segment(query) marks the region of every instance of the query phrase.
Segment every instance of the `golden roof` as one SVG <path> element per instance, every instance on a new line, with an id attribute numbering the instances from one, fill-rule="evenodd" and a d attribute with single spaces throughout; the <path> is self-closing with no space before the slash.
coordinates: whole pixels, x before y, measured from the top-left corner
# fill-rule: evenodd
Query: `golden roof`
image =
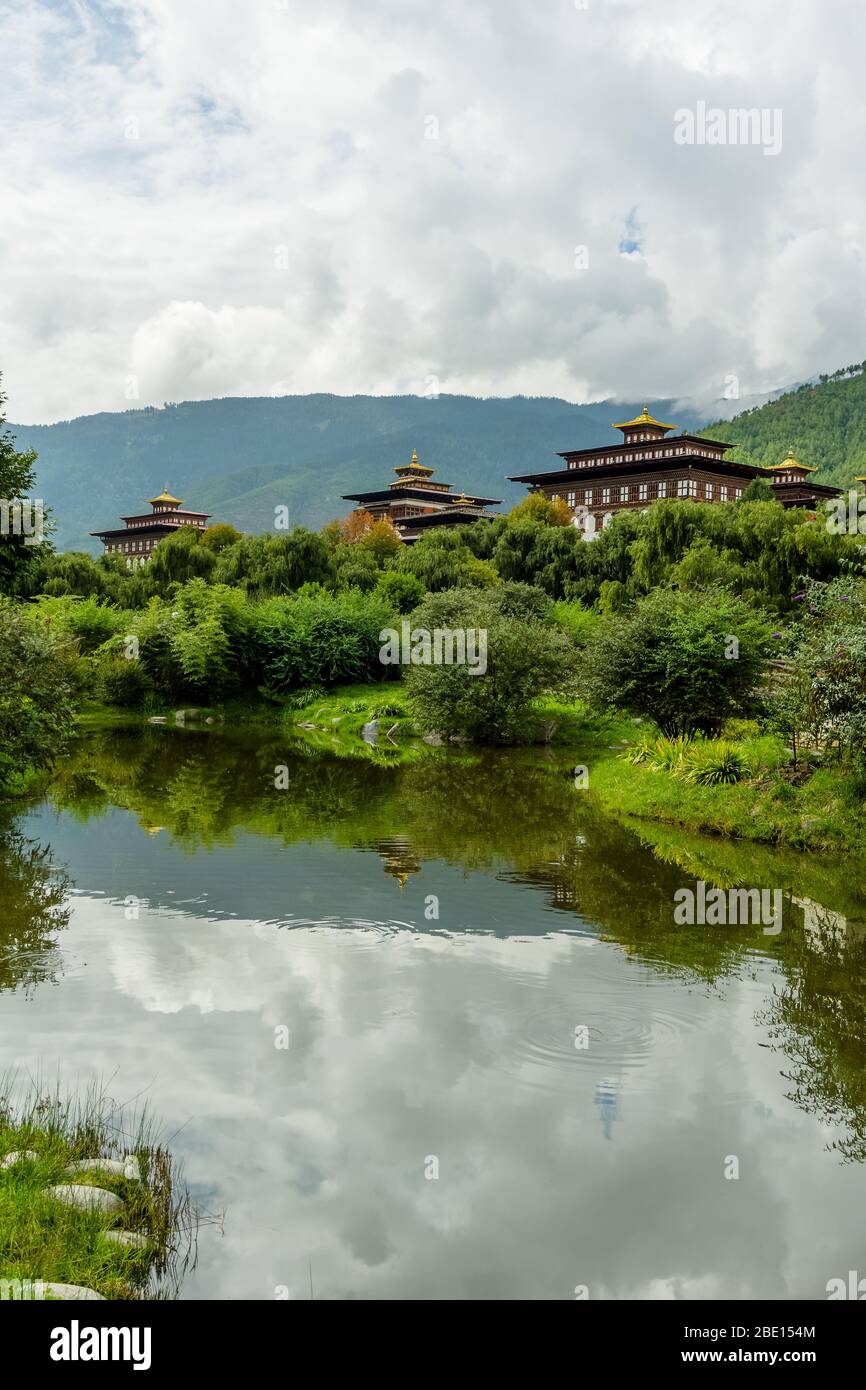
<path id="1" fill-rule="evenodd" d="M 793 449 L 789 449 L 788 454 L 782 462 L 766 466 L 771 470 L 777 471 L 794 468 L 798 469 L 802 471 L 811 472 L 817 471 L 818 469 L 799 463 L 794 456 Z"/>
<path id="2" fill-rule="evenodd" d="M 675 425 L 664 424 L 656 420 L 649 414 L 647 405 L 645 403 L 641 415 L 629 421 L 613 425 L 612 427 L 620 429 L 633 428 L 643 426 L 647 426 L 661 429 L 667 431 L 675 428 Z"/>
<path id="3" fill-rule="evenodd" d="M 171 494 L 168 489 L 168 484 L 166 483 L 162 492 L 159 496 L 149 499 L 150 505 L 165 504 L 182 505 L 182 499 L 178 499 Z"/>
<path id="4" fill-rule="evenodd" d="M 399 465 L 394 470 L 397 474 L 405 473 L 410 471 L 428 476 L 434 472 L 433 468 L 419 464 L 417 453 L 414 449 L 411 460 L 408 465 Z"/>
<path id="5" fill-rule="evenodd" d="M 472 505 L 472 499 L 468 498 L 464 492 L 457 496 L 452 496 L 449 500 L 452 504 L 465 505 Z"/>

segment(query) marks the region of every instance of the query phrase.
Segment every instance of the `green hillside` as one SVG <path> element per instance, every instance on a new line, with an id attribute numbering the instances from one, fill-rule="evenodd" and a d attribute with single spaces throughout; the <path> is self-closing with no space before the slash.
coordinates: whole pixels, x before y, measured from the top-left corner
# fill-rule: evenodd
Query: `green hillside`
<path id="1" fill-rule="evenodd" d="M 189 505 L 250 532 L 271 530 L 276 505 L 289 505 L 291 520 L 316 528 L 351 509 L 342 494 L 379 488 L 393 478 L 393 467 L 409 460 L 413 447 L 442 480 L 474 493 L 501 499 L 507 508 L 525 494 L 525 488 L 507 481 L 507 475 L 556 466 L 555 451 L 613 442 L 612 423 L 637 412 L 644 402 L 576 405 L 555 398 L 391 397 L 312 395 L 274 398 L 229 398 L 85 417 L 46 426 L 9 425 L 21 447 L 38 451 L 37 484 L 56 520 L 58 549 L 100 549 L 88 532 L 118 525 L 117 517 L 147 509 L 146 500 L 167 483 Z M 695 428 L 706 419 L 679 411 L 673 416 L 681 428 Z M 666 419 L 672 409 L 670 401 L 654 401 L 650 407 Z"/>
<path id="2" fill-rule="evenodd" d="M 701 431 L 708 437 L 734 442 L 737 446 L 734 456 L 750 463 L 766 466 L 781 462 L 790 447 L 800 462 L 818 469 L 818 480 L 848 488 L 856 476 L 866 474 L 866 363 L 860 363 L 821 377 L 816 382 L 805 384 L 756 409 L 747 410 L 730 421 L 715 423 Z"/>

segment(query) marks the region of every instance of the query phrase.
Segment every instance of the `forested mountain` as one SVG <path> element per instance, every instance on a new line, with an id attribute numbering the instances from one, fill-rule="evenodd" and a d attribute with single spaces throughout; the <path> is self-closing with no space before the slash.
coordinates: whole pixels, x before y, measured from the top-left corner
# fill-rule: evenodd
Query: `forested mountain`
<path id="1" fill-rule="evenodd" d="M 190 506 L 250 532 L 272 529 L 275 505 L 289 505 L 291 520 L 316 528 L 352 509 L 341 495 L 387 485 L 395 466 L 408 461 L 415 447 L 422 462 L 435 468 L 437 477 L 457 488 L 501 499 L 507 508 L 525 494 L 524 487 L 507 482 L 507 475 L 556 466 L 555 451 L 615 442 L 611 424 L 639 412 L 644 402 L 574 405 L 556 398 L 382 397 L 318 395 L 273 398 L 229 398 L 89 416 L 45 426 L 10 425 L 21 449 L 36 448 L 38 491 L 55 515 L 57 548 L 99 550 L 89 531 L 116 526 L 118 516 L 148 510 L 146 500 L 166 484 Z M 671 407 L 670 400 L 649 403 L 660 418 L 673 418 L 681 428 L 695 428 L 706 419 Z"/>
<path id="2" fill-rule="evenodd" d="M 818 469 L 818 480 L 848 488 L 856 476 L 866 474 L 866 362 L 846 367 L 800 386 L 757 408 L 745 411 L 731 420 L 708 425 L 702 432 L 709 437 L 735 442 L 737 449 L 732 456 L 763 466 L 781 462 L 790 447 L 801 462 Z"/>
<path id="3" fill-rule="evenodd" d="M 188 504 L 247 531 L 262 532 L 272 528 L 275 505 L 289 505 L 291 520 L 316 528 L 351 509 L 342 494 L 384 486 L 416 447 L 422 461 L 457 488 L 502 499 L 506 508 L 525 495 L 525 488 L 507 481 L 508 475 L 556 466 L 556 452 L 614 442 L 611 424 L 639 412 L 644 401 L 575 405 L 556 398 L 382 397 L 319 394 L 270 398 L 235 397 L 88 416 L 45 426 L 10 425 L 20 448 L 38 450 L 37 486 L 57 522 L 57 548 L 100 549 L 88 532 L 116 525 L 118 516 L 147 510 L 146 499 L 168 484 Z M 737 444 L 736 456 L 763 466 L 781 461 L 789 447 L 825 481 L 848 487 L 857 474 L 866 474 L 866 363 L 819 378 L 729 420 L 706 425 L 706 418 L 662 400 L 648 402 L 656 417 Z"/>

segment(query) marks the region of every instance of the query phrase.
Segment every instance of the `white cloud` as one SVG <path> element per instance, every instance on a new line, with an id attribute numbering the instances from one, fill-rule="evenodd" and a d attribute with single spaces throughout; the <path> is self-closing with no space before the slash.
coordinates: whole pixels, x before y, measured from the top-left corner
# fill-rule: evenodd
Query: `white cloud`
<path id="1" fill-rule="evenodd" d="M 733 372 L 747 396 L 862 357 L 863 98 L 857 59 L 866 28 L 862 12 L 732 0 L 697 9 L 686 1 L 553 3 L 367 0 L 339 3 L 209 0 L 122 0 L 112 3 L 6 1 L 3 22 L 6 76 L 0 96 L 4 149 L 0 252 L 0 358 L 12 419 L 35 421 L 128 406 L 127 377 L 139 377 L 140 402 L 286 391 L 402 392 L 435 375 L 446 392 L 719 397 Z M 676 146 L 674 111 L 707 106 L 779 108 L 783 116 L 783 150 L 773 159 L 754 146 Z M 619 254 L 628 218 L 640 231 L 641 256 Z M 589 247 L 589 268 L 575 269 L 575 246 Z"/>

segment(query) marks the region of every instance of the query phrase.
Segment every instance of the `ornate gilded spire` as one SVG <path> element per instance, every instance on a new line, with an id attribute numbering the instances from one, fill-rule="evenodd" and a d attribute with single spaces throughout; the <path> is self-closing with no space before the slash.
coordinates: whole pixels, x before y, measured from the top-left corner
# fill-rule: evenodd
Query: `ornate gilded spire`
<path id="1" fill-rule="evenodd" d="M 650 415 L 647 405 L 645 403 L 642 413 L 638 416 L 631 420 L 613 425 L 612 428 L 623 429 L 627 429 L 640 428 L 641 426 L 668 431 L 675 428 L 675 425 L 663 424 Z"/>
<path id="2" fill-rule="evenodd" d="M 805 472 L 813 472 L 817 470 L 799 462 L 794 455 L 793 448 L 789 448 L 788 452 L 785 458 L 782 462 L 767 466 L 770 470 L 779 471 L 794 469 Z"/>
<path id="3" fill-rule="evenodd" d="M 162 493 L 156 497 L 149 499 L 150 505 L 173 505 L 178 506 L 182 505 L 182 499 L 178 499 L 169 492 L 167 481 Z"/>
<path id="4" fill-rule="evenodd" d="M 412 475 L 420 477 L 430 477 L 435 470 L 425 465 L 421 465 L 418 459 L 417 451 L 413 449 L 411 460 L 408 465 L 399 465 L 393 470 L 400 476 L 408 476 Z"/>

